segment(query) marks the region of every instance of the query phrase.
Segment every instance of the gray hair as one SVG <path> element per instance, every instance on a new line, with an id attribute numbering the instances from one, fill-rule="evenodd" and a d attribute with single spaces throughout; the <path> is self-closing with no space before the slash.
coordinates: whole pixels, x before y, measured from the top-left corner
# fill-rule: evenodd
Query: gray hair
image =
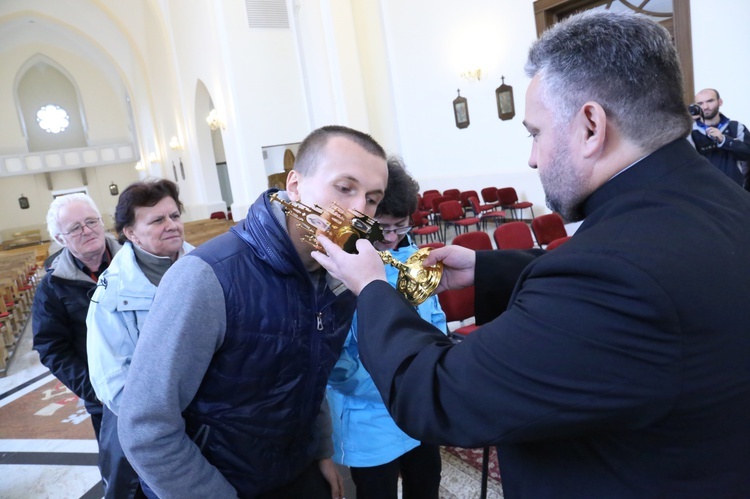
<path id="1" fill-rule="evenodd" d="M 56 236 L 61 233 L 58 220 L 59 216 L 59 212 L 63 207 L 76 202 L 84 202 L 89 204 L 96 212 L 99 217 L 101 217 L 99 210 L 91 197 L 83 193 L 74 193 L 57 197 L 52 201 L 46 217 L 47 229 L 52 239 L 57 241 Z"/>
<path id="2" fill-rule="evenodd" d="M 570 17 L 547 30 L 531 47 L 525 69 L 529 77 L 539 76 L 542 99 L 546 107 L 554 111 L 556 125 L 567 125 L 585 102 L 594 101 L 600 104 L 626 138 L 649 152 L 688 134 L 692 124 L 683 99 L 683 79 L 677 54 L 667 29 L 639 15 L 606 11 L 588 11 Z"/>

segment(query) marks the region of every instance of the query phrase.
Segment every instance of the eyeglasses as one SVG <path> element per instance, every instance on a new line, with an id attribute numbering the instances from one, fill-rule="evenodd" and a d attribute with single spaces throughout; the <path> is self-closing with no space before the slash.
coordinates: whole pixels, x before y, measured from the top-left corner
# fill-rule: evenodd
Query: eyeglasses
<path id="1" fill-rule="evenodd" d="M 403 235 L 409 232 L 412 228 L 412 226 L 405 226 L 407 227 L 389 228 L 381 227 L 381 230 L 383 234 L 392 234 Z"/>
<path id="2" fill-rule="evenodd" d="M 68 232 L 61 232 L 60 235 L 71 236 L 78 236 L 82 235 L 84 226 L 91 230 L 92 230 L 99 226 L 101 222 L 101 218 L 91 218 L 85 220 L 83 224 L 77 224 L 72 227 Z"/>

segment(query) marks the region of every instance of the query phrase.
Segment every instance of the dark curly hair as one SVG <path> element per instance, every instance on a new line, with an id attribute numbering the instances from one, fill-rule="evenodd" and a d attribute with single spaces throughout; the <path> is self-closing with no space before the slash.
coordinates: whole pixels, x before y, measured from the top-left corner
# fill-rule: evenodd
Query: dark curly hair
<path id="1" fill-rule="evenodd" d="M 166 197 L 171 197 L 175 202 L 180 212 L 183 213 L 184 209 L 183 205 L 179 199 L 179 188 L 177 184 L 167 179 L 154 179 L 134 183 L 128 186 L 120 195 L 115 211 L 115 229 L 118 235 L 118 240 L 122 244 L 127 240 L 123 231 L 124 228 L 135 224 L 135 209 L 139 207 L 150 207 L 154 206 Z"/>
<path id="2" fill-rule="evenodd" d="M 398 218 L 409 217 L 417 210 L 418 202 L 419 184 L 409 174 L 406 170 L 402 160 L 394 156 L 387 158 L 388 178 L 387 187 L 383 198 L 377 208 L 375 217 L 386 216 L 390 216 Z"/>

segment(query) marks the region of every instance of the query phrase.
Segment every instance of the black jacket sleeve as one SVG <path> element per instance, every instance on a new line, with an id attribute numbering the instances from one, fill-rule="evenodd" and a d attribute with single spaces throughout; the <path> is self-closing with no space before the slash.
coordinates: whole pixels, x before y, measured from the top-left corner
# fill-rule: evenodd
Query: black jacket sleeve
<path id="1" fill-rule="evenodd" d="M 97 398 L 89 378 L 85 346 L 86 340 L 85 319 L 88 306 L 87 288 L 82 288 L 78 297 L 63 300 L 59 293 L 60 289 L 52 284 L 49 274 L 42 280 L 35 294 L 32 311 L 33 338 L 34 348 L 39 354 L 41 362 L 50 370 L 52 374 L 80 398 L 89 403 L 98 403 Z"/>
<path id="2" fill-rule="evenodd" d="M 543 250 L 489 250 L 476 252 L 475 279 L 475 321 L 477 325 L 488 323 L 505 311 L 507 307 L 519 276 L 525 267 L 544 252 Z"/>
<path id="3" fill-rule="evenodd" d="M 724 143 L 720 147 L 721 150 L 728 151 L 734 156 L 736 160 L 743 161 L 750 161 L 750 132 L 742 125 L 738 123 L 737 126 L 737 131 L 739 132 L 739 128 L 742 127 L 742 132 L 736 134 L 738 136 L 734 137 L 728 135 L 728 128 L 726 131 Z"/>
<path id="4" fill-rule="evenodd" d="M 550 254 L 536 259 L 522 274 L 508 310 L 455 345 L 417 315 L 404 299 L 388 284 L 380 280 L 367 285 L 359 296 L 357 310 L 361 356 L 394 420 L 408 434 L 423 441 L 470 448 L 516 442 L 564 438 L 592 432 L 628 429 L 651 423 L 664 416 L 674 402 L 667 394 L 676 393 L 679 384 L 680 324 L 669 296 L 642 269 L 614 256 L 596 254 L 558 258 Z"/>

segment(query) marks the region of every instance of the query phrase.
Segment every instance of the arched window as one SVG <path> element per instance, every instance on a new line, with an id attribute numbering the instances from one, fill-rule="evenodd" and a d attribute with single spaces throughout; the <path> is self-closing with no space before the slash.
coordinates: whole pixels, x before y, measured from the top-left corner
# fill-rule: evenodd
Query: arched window
<path id="1" fill-rule="evenodd" d="M 34 152 L 78 148 L 88 146 L 82 114 L 82 108 L 75 83 L 66 73 L 64 69 L 44 56 L 36 55 L 19 72 L 15 88 L 17 103 L 24 129 L 29 152 Z"/>

